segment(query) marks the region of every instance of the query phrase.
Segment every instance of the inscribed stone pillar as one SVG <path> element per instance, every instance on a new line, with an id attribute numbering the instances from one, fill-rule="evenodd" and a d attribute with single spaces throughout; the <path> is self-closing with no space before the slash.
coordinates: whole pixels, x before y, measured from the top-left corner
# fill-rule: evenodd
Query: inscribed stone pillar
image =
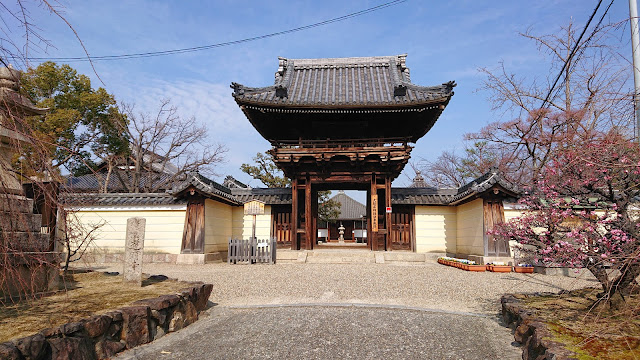
<path id="1" fill-rule="evenodd" d="M 127 220 L 126 239 L 124 261 L 124 282 L 134 283 L 141 287 L 142 284 L 142 271 L 143 253 L 145 232 L 146 218 L 134 217 Z"/>

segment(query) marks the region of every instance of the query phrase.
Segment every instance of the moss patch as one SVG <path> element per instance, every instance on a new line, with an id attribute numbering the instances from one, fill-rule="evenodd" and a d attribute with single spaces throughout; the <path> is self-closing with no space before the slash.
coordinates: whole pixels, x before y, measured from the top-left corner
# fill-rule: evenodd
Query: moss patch
<path id="1" fill-rule="evenodd" d="M 17 304 L 0 307 L 0 342 L 33 334 L 43 329 L 57 326 L 126 306 L 137 300 L 173 293 L 190 285 L 189 283 L 172 280 L 164 280 L 144 279 L 142 287 L 125 284 L 121 275 L 117 276 L 108 275 L 98 272 L 71 273 L 61 280 L 61 290 L 53 295 L 30 301 L 21 302 Z"/>
<path id="2" fill-rule="evenodd" d="M 522 298 L 527 308 L 534 310 L 537 317 L 546 322 L 554 336 L 553 340 L 563 344 L 570 350 L 575 352 L 579 355 L 579 359 L 640 359 L 640 319 L 638 310 L 640 310 L 640 295 L 633 295 L 627 296 L 625 306 L 620 310 L 612 310 L 604 306 L 592 308 L 600 289 L 587 288 L 563 294 Z"/>

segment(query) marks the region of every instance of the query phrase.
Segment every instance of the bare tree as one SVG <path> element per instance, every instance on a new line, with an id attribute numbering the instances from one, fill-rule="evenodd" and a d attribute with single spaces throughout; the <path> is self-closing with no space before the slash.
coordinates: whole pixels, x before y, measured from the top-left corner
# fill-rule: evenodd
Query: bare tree
<path id="1" fill-rule="evenodd" d="M 104 167 L 101 172 L 97 172 L 98 177 L 102 182 L 102 192 L 109 192 L 112 181 L 121 186 L 128 192 L 156 192 L 169 187 L 177 181 L 184 179 L 187 174 L 196 172 L 213 173 L 214 167 L 223 161 L 226 148 L 221 144 L 209 141 L 207 128 L 199 124 L 194 117 L 185 118 L 180 115 L 177 108 L 171 104 L 169 100 L 163 100 L 160 105 L 158 112 L 153 116 L 143 113 L 137 113 L 132 105 L 123 105 L 121 112 L 127 116 L 128 124 L 123 130 L 130 142 L 130 151 L 124 155 L 120 154 L 102 153 L 101 157 Z M 119 126 L 124 126 L 124 122 L 119 122 Z"/>
<path id="2" fill-rule="evenodd" d="M 488 93 L 494 109 L 508 119 L 494 122 L 475 133 L 466 134 L 466 139 L 498 145 L 509 150 L 511 162 L 515 170 L 527 174 L 524 179 L 537 176 L 553 157 L 554 150 L 566 143 L 574 143 L 577 138 L 583 137 L 595 130 L 604 131 L 611 128 L 628 129 L 627 133 L 631 136 L 633 108 L 629 91 L 630 67 L 627 60 L 618 53 L 620 42 L 616 39 L 615 26 L 610 25 L 597 28 L 590 36 L 578 43 L 575 27 L 570 23 L 555 34 L 538 36 L 529 31 L 520 35 L 535 42 L 539 51 L 547 57 L 548 69 L 544 78 L 527 79 L 508 72 L 503 63 L 495 70 L 484 68 L 479 70 L 487 76 L 482 89 Z M 555 78 L 567 62 L 562 75 L 562 86 L 558 89 L 552 89 Z M 570 56 L 576 47 L 575 55 Z"/>
<path id="3" fill-rule="evenodd" d="M 465 184 L 468 180 L 461 169 L 462 165 L 462 158 L 453 151 L 444 151 L 434 160 L 422 159 L 420 163 L 425 181 L 428 185 L 440 188 L 447 187 L 457 188 Z"/>
<path id="4" fill-rule="evenodd" d="M 93 62 L 81 38 L 64 14 L 64 7 L 56 0 L 16 0 L 10 1 L 0 0 L 0 66 L 8 67 L 12 65 L 24 70 L 30 67 L 30 55 L 34 52 L 46 54 L 50 48 L 56 48 L 46 35 L 46 29 L 41 28 L 34 19 L 33 13 L 44 12 L 57 18 L 66 25 L 80 45 L 91 65 L 95 75 L 101 80 L 99 75 L 95 69 Z"/>
<path id="5" fill-rule="evenodd" d="M 59 227 L 59 241 L 66 251 L 64 264 L 62 268 L 65 274 L 68 272 L 70 263 L 80 260 L 91 245 L 95 243 L 96 237 L 99 230 L 105 224 L 104 220 L 98 223 L 92 224 L 86 224 L 79 220 L 75 212 L 61 208 L 61 213 L 59 217 L 64 221 Z"/>
<path id="6" fill-rule="evenodd" d="M 497 168 L 511 181 L 518 183 L 521 181 L 522 172 L 517 170 L 513 165 L 513 155 L 510 151 L 497 144 L 484 141 L 476 141 L 472 142 L 467 141 L 461 155 L 453 151 L 444 151 L 434 160 L 422 159 L 420 165 L 426 182 L 430 185 L 440 187 L 451 187 L 456 188 L 464 185 L 487 172 L 491 168 Z"/>

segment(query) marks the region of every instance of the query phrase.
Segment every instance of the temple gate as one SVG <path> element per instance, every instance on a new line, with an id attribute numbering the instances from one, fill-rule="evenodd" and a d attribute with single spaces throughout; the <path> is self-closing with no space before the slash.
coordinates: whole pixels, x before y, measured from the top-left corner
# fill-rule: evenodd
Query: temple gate
<path id="1" fill-rule="evenodd" d="M 453 95 L 454 81 L 431 87 L 418 86 L 411 82 L 405 54 L 396 56 L 320 59 L 292 59 L 280 58 L 274 86 L 252 88 L 236 83 L 232 84 L 234 98 L 246 116 L 259 133 L 273 145 L 270 152 L 276 164 L 292 182 L 292 207 L 290 219 L 291 249 L 313 249 L 317 239 L 318 191 L 333 189 L 367 190 L 367 223 L 368 245 L 371 250 L 387 250 L 407 248 L 406 235 L 410 234 L 412 223 L 407 217 L 386 210 L 391 207 L 391 183 L 399 175 L 410 158 L 412 145 L 431 129 Z M 279 231 L 288 227 L 280 223 Z"/>

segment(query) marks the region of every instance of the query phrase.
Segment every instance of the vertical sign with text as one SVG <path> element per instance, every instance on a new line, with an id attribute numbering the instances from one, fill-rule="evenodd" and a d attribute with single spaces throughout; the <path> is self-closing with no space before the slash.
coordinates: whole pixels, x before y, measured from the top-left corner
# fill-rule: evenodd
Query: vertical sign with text
<path id="1" fill-rule="evenodd" d="M 372 194 L 371 197 L 371 210 L 372 228 L 372 232 L 378 232 L 378 195 L 376 194 Z"/>

